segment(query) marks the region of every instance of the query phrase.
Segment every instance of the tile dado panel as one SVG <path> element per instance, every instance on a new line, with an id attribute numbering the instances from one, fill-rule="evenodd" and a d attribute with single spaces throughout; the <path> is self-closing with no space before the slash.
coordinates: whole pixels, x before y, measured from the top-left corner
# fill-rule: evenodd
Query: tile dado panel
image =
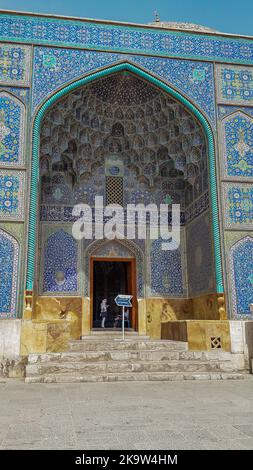
<path id="1" fill-rule="evenodd" d="M 216 68 L 216 77 L 217 97 L 217 101 L 221 103 L 236 104 L 253 105 L 253 67 L 232 66 L 228 65 L 217 65 Z"/>
<path id="2" fill-rule="evenodd" d="M 223 183 L 223 188 L 222 195 L 223 193 L 224 215 L 224 220 L 225 228 L 232 228 L 241 230 L 246 229 L 252 230 L 253 218 L 253 184 L 241 183 Z"/>
<path id="3" fill-rule="evenodd" d="M 119 54 L 65 49 L 36 47 L 35 52 L 33 78 L 33 109 L 44 99 L 54 91 L 65 84 L 84 75 L 95 71 L 99 68 L 111 65 L 123 60 L 130 61 L 136 65 L 145 69 L 174 86 L 199 105 L 209 118 L 215 125 L 215 115 L 213 69 L 212 65 L 204 62 L 199 62 L 151 57 L 143 57 L 135 55 L 127 55 L 123 56 Z"/>
<path id="4" fill-rule="evenodd" d="M 224 118 L 221 122 L 221 135 L 223 176 L 235 179 L 248 178 L 253 178 L 253 116 L 248 115 L 240 111 L 236 111 Z"/>
<path id="5" fill-rule="evenodd" d="M 231 248 L 228 254 L 230 280 L 231 286 L 231 305 L 234 318 L 238 318 L 251 317 L 252 315 L 250 311 L 250 304 L 253 304 L 253 238 L 250 236 L 246 236 L 235 243 Z"/>
<path id="6" fill-rule="evenodd" d="M 51 234 L 47 239 L 43 248 L 42 260 L 43 266 L 42 265 L 43 279 L 42 292 L 47 293 L 57 293 L 62 294 L 73 293 L 77 293 L 78 289 L 78 246 L 77 242 L 73 237 L 71 233 L 59 228 L 59 230 Z"/>
<path id="7" fill-rule="evenodd" d="M 19 245 L 15 238 L 8 233 L 1 229 L 0 230 L 0 318 L 13 318 L 16 316 L 17 294 L 17 290 L 19 259 Z"/>
<path id="8" fill-rule="evenodd" d="M 23 220 L 24 216 L 24 201 L 25 179 L 25 171 L 7 170 L 0 170 L 0 220 Z"/>
<path id="9" fill-rule="evenodd" d="M 233 37 L 222 37 L 218 33 L 213 35 L 208 32 L 202 35 L 188 31 L 176 31 L 157 28 L 124 25 L 85 21 L 73 19 L 53 18 L 31 16 L 27 14 L 21 15 L 7 13 L 1 15 L 1 34 L 0 39 L 6 41 L 27 42 L 35 44 L 42 44 L 62 46 L 77 47 L 88 49 L 107 50 L 121 52 L 139 53 L 175 57 L 182 57 L 213 60 L 217 61 L 251 63 L 253 56 L 253 46 L 251 40 Z"/>
<path id="10" fill-rule="evenodd" d="M 3 166 L 17 166 L 24 163 L 25 128 L 25 106 L 21 101 L 12 95 L 5 91 L 0 91 L 0 165 Z"/>
<path id="11" fill-rule="evenodd" d="M 184 264 L 185 260 L 183 231 L 181 230 L 181 235 L 180 247 L 177 249 L 177 244 L 173 241 L 171 244 L 171 250 L 165 251 L 162 250 L 162 240 L 160 239 L 151 241 L 150 253 L 151 285 L 151 296 L 172 296 L 181 297 L 186 295 L 186 291 L 184 275 Z"/>
<path id="12" fill-rule="evenodd" d="M 30 82 L 30 70 L 31 52 L 31 48 L 28 46 L 19 45 L 1 44 L 0 47 L 0 84 L 14 85 L 23 86 L 29 86 Z"/>
<path id="13" fill-rule="evenodd" d="M 214 291 L 215 287 L 214 275 L 212 238 L 210 216 L 209 210 L 186 226 L 186 249 L 187 255 L 188 277 L 189 290 L 188 294 L 190 297 Z"/>

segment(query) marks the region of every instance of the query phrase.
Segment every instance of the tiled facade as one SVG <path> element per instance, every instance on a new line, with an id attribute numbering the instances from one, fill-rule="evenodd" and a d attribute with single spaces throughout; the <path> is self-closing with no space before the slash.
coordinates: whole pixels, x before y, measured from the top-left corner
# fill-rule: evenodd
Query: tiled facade
<path id="1" fill-rule="evenodd" d="M 95 194 L 105 195 L 106 175 L 104 165 L 108 155 L 104 155 L 103 150 L 113 154 L 124 174 L 124 197 L 129 202 L 181 202 L 182 244 L 178 250 L 167 252 L 160 251 L 160 240 L 117 246 L 121 257 L 133 252 L 137 260 L 137 289 L 139 297 L 190 297 L 215 292 L 214 253 L 212 226 L 209 215 L 210 197 L 214 190 L 210 184 L 210 162 L 202 127 L 193 114 L 193 105 L 208 121 L 213 130 L 215 147 L 218 151 L 216 172 L 218 188 L 222 246 L 224 235 L 245 230 L 249 234 L 222 252 L 224 273 L 229 266 L 230 274 L 226 295 L 230 296 L 228 285 L 233 285 L 233 292 L 228 304 L 230 318 L 250 317 L 249 304 L 252 300 L 252 273 L 248 270 L 252 251 L 253 197 L 253 43 L 251 39 L 210 33 L 168 30 L 152 27 L 141 27 L 13 14 L 1 14 L 0 83 L 0 220 L 2 224 L 19 224 L 22 253 L 27 253 L 28 209 L 30 204 L 31 160 L 31 123 L 41 105 L 57 91 L 73 82 L 98 71 L 123 62 L 130 63 L 178 91 L 188 102 L 188 109 L 158 89 L 147 85 L 145 102 L 137 102 L 140 92 L 127 104 L 130 87 L 123 87 L 119 95 L 125 99 L 124 103 L 105 103 L 98 90 L 104 95 L 112 87 L 107 99 L 113 101 L 114 89 L 113 80 L 107 79 L 107 85 L 103 87 L 100 81 L 71 92 L 55 108 L 51 107 L 42 125 L 40 153 L 41 158 L 40 179 L 43 191 L 40 219 L 41 228 L 39 236 L 44 263 L 40 268 L 39 290 L 41 294 L 89 296 L 89 263 L 84 264 L 82 256 L 93 256 L 92 244 L 77 245 L 71 234 L 72 208 L 75 202 L 93 203 Z M 19 244 L 8 234 L 15 232 L 0 228 L 0 258 L 7 289 L 1 291 L 0 317 L 22 316 L 22 309 L 18 310 L 16 299 L 19 294 L 17 279 Z M 117 245 L 108 243 L 97 248 L 99 253 L 113 253 Z M 27 261 L 25 256 L 19 267 L 22 290 L 25 285 L 24 275 Z M 60 166 L 71 169 L 66 179 Z M 96 103 L 89 98 L 88 91 L 96 95 Z M 87 102 L 86 111 L 80 105 L 86 98 Z M 37 168 L 33 169 L 33 179 L 37 177 Z"/>

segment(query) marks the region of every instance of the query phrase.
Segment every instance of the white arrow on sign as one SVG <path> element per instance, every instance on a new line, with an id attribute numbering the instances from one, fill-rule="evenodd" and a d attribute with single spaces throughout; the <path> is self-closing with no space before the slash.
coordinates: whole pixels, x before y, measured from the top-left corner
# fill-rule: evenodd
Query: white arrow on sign
<path id="1" fill-rule="evenodd" d="M 133 296 L 131 295 L 124 295 L 119 294 L 115 299 L 115 304 L 116 302 L 117 306 L 128 307 L 132 307 L 131 300 Z"/>

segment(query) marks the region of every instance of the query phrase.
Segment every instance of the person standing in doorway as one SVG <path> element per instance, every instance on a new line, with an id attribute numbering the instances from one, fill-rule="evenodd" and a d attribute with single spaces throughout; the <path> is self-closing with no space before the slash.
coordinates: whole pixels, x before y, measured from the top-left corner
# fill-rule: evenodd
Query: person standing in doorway
<path id="1" fill-rule="evenodd" d="M 101 324 L 101 328 L 105 328 L 105 322 L 107 318 L 107 313 L 109 305 L 107 303 L 107 299 L 103 299 L 100 305 L 100 316 L 102 319 Z"/>

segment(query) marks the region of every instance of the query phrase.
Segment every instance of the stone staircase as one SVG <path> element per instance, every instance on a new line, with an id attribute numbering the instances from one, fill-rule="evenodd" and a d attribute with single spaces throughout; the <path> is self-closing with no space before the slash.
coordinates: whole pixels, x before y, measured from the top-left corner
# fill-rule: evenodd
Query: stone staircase
<path id="1" fill-rule="evenodd" d="M 209 351 L 189 351 L 187 343 L 167 340 L 159 340 L 155 341 L 131 331 L 127 331 L 124 342 L 119 331 L 96 331 L 79 341 L 70 341 L 69 346 L 69 351 L 60 353 L 33 354 L 29 355 L 25 381 L 29 383 L 41 383 L 94 382 L 135 381 L 203 380 L 242 379 L 250 376 L 244 371 L 239 371 L 234 363 L 232 354 L 219 350 Z"/>

